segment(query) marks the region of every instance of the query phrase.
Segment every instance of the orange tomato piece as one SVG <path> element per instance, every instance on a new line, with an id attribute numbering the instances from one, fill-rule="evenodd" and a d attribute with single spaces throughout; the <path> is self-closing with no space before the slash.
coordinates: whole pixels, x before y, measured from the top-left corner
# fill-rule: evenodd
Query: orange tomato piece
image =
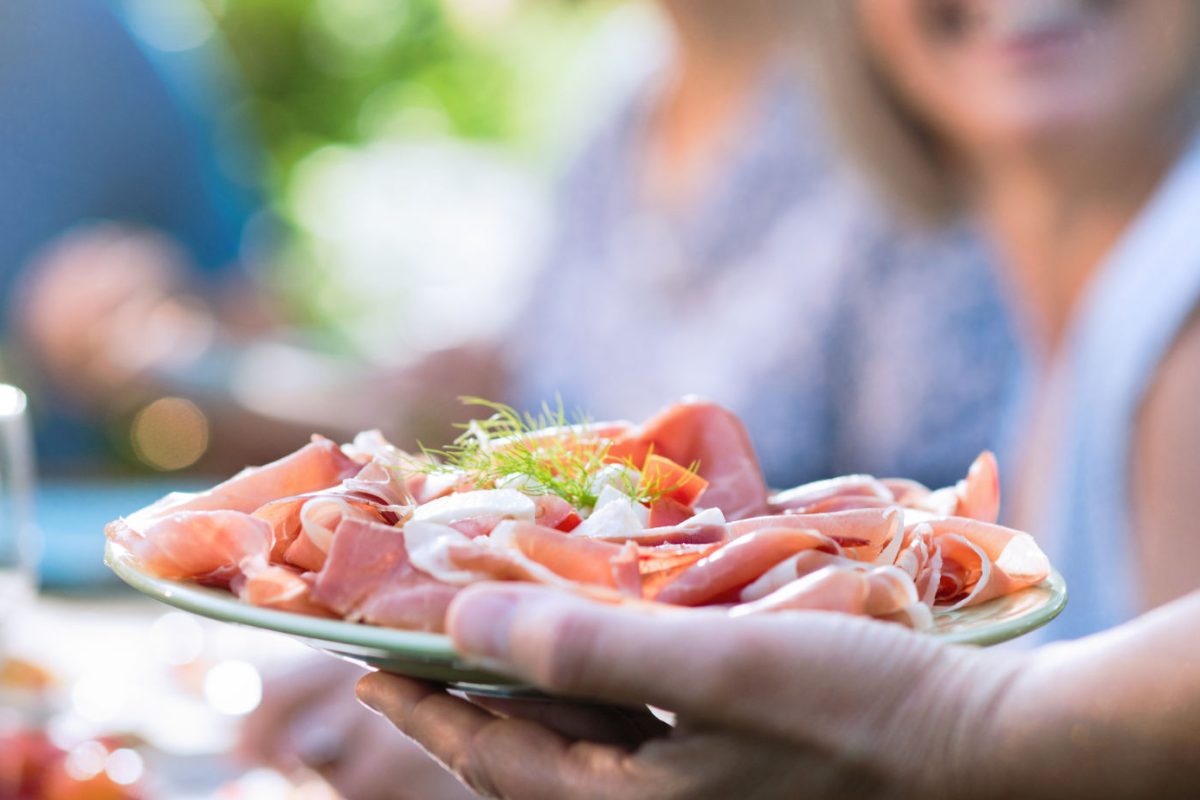
<path id="1" fill-rule="evenodd" d="M 642 485 L 663 487 L 671 489 L 664 496 L 690 507 L 707 487 L 709 482 L 696 473 L 663 456 L 652 453 L 646 458 L 642 471 Z"/>

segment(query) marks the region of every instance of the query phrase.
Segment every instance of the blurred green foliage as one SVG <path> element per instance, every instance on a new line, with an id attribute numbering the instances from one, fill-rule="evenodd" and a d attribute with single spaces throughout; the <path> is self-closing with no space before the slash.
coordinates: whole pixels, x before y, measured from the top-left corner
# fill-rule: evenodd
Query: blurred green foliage
<path id="1" fill-rule="evenodd" d="M 278 191 L 298 160 L 325 144 L 367 142 L 390 133 L 441 135 L 503 143 L 531 153 L 544 138 L 547 109 L 546 96 L 555 92 L 564 63 L 597 18 L 613 3 L 564 0 L 205 0 L 221 27 L 251 88 L 252 119 L 263 135 L 271 157 L 271 182 Z"/>

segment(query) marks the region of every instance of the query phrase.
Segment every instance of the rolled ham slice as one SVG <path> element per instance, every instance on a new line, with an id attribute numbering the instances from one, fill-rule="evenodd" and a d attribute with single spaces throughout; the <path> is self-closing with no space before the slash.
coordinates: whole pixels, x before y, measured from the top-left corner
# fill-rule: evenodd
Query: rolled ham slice
<path id="1" fill-rule="evenodd" d="M 396 511 L 359 498 L 351 498 L 336 489 L 275 500 L 256 510 L 252 516 L 269 523 L 272 533 L 271 561 L 276 563 L 283 562 L 315 571 L 319 570 L 331 543 L 332 533 L 341 517 L 353 515 L 391 525 L 398 519 Z"/>
<path id="2" fill-rule="evenodd" d="M 739 596 L 740 602 L 752 602 L 767 596 L 800 578 L 829 566 L 850 567 L 864 567 L 860 563 L 836 554 L 820 550 L 810 550 L 798 553 L 780 562 L 766 571 L 742 590 Z"/>
<path id="3" fill-rule="evenodd" d="M 942 555 L 932 539 L 932 528 L 926 524 L 914 524 L 906 528 L 902 547 L 896 558 L 896 566 L 904 571 L 913 581 L 922 603 L 930 607 L 934 604 L 942 575 Z"/>
<path id="4" fill-rule="evenodd" d="M 623 546 L 576 537 L 532 523 L 507 520 L 500 523 L 486 536 L 468 538 L 448 526 L 418 521 L 409 522 L 404 528 L 404 535 L 411 548 L 413 563 L 433 577 L 451 584 L 464 585 L 483 580 L 521 580 L 568 587 L 578 584 L 612 589 L 632 597 L 641 597 L 641 580 L 636 546 Z"/>
<path id="5" fill-rule="evenodd" d="M 729 613 L 734 616 L 744 616 L 784 611 L 805 610 L 829 611 L 883 618 L 899 621 L 919 629 L 927 628 L 933 622 L 930 613 L 919 601 L 912 583 L 904 572 L 893 566 L 873 567 L 863 565 L 843 566 L 834 565 L 824 567 L 791 582 L 759 600 L 735 606 Z"/>
<path id="6" fill-rule="evenodd" d="M 786 528 L 817 531 L 835 541 L 847 555 L 858 560 L 872 562 L 882 565 L 893 563 L 902 541 L 904 515 L 900 508 L 892 506 L 880 509 L 872 508 L 814 514 L 784 514 L 750 518 L 731 523 L 730 528 L 732 537 L 737 538 L 759 530 L 771 528 Z"/>
<path id="7" fill-rule="evenodd" d="M 1050 565 L 1048 559 L 1029 534 L 1002 526 L 968 518 L 950 517 L 923 523 L 940 553 L 942 561 L 942 579 L 936 602 L 937 607 L 952 610 L 978 604 L 1041 582 L 1049 575 Z"/>
<path id="8" fill-rule="evenodd" d="M 833 554 L 841 550 L 832 539 L 814 530 L 796 530 L 785 528 L 773 528 L 756 530 L 721 546 L 661 586 L 652 599 L 669 604 L 693 606 L 718 601 L 754 580 L 776 564 L 801 551 L 820 550 Z"/>

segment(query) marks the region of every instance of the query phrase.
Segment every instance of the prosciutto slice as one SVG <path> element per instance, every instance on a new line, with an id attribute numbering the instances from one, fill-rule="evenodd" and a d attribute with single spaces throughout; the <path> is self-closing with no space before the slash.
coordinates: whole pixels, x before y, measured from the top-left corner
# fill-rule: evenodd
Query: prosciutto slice
<path id="1" fill-rule="evenodd" d="M 666 408 L 636 428 L 627 431 L 615 439 L 610 453 L 617 457 L 629 456 L 639 465 L 651 450 L 685 466 L 698 461 L 698 473 L 709 482 L 697 503 L 706 507 L 720 508 L 728 519 L 738 519 L 764 513 L 767 509 L 767 490 L 749 435 L 739 419 L 728 410 L 711 402 L 695 399 L 688 399 Z"/>
<path id="2" fill-rule="evenodd" d="M 998 525 L 967 518 L 951 517 L 922 523 L 939 550 L 942 561 L 942 574 L 936 604 L 949 610 L 975 605 L 1038 583 L 1048 576 L 1050 568 L 1048 559 L 1029 534 Z"/>
<path id="3" fill-rule="evenodd" d="M 347 619 L 412 630 L 443 631 L 445 611 L 458 589 L 417 570 L 410 562 L 401 531 L 391 526 L 354 517 L 345 517 L 338 524 L 325 562 L 313 581 L 311 597 L 317 602 Z"/>
<path id="4" fill-rule="evenodd" d="M 160 577 L 172 579 L 187 579 L 227 588 L 233 580 L 249 570 L 266 566 L 271 546 L 271 533 L 267 524 L 240 511 L 220 510 L 188 510 L 138 520 L 141 525 L 136 528 L 126 520 L 120 519 L 108 525 L 107 532 L 110 539 L 128 550 L 148 572 Z"/>
<path id="5" fill-rule="evenodd" d="M 390 524 L 398 520 L 396 515 L 372 503 L 349 499 L 335 490 L 275 500 L 256 510 L 252 516 L 269 523 L 272 534 L 271 561 L 282 562 L 314 571 L 319 570 L 331 543 L 333 531 L 343 516 L 354 516 Z"/>
<path id="6" fill-rule="evenodd" d="M 959 481 L 954 489 L 957 501 L 955 515 L 974 519 L 989 523 L 995 523 L 999 517 L 1000 501 L 999 471 L 995 456 L 989 451 L 984 451 L 972 464 L 965 479 Z"/>
<path id="7" fill-rule="evenodd" d="M 932 607 L 935 601 L 942 574 L 942 557 L 941 552 L 932 539 L 932 530 L 928 524 L 914 524 L 906 528 L 903 544 L 896 560 L 896 566 L 901 569 L 912 579 L 923 604 Z"/>
<path id="8" fill-rule="evenodd" d="M 786 528 L 817 531 L 833 540 L 850 556 L 859 560 L 884 564 L 892 564 L 902 542 L 904 514 L 898 507 L 892 506 L 883 509 L 871 508 L 812 514 L 784 514 L 750 518 L 731 523 L 730 528 L 733 537 L 737 538 L 759 530 L 773 528 Z"/>
<path id="9" fill-rule="evenodd" d="M 846 510 L 854 508 L 887 506 L 895 503 L 895 497 L 889 488 L 871 475 L 850 475 L 812 482 L 772 495 L 768 502 L 769 510 L 776 515 L 786 512 L 799 513 L 816 513 Z"/>
<path id="10" fill-rule="evenodd" d="M 739 598 L 742 602 L 754 602 L 790 584 L 796 580 L 826 567 L 856 567 L 861 565 L 853 560 L 840 555 L 821 550 L 811 550 L 798 553 L 778 563 L 766 571 L 741 591 Z"/>
<path id="11" fill-rule="evenodd" d="M 875 567 L 855 565 L 851 566 L 828 566 L 796 579 L 761 599 L 734 607 L 730 612 L 734 617 L 773 612 L 799 610 L 819 610 L 878 617 L 897 617 L 918 628 L 928 627 L 931 622 L 929 612 L 919 601 L 912 583 L 902 571 L 891 566 Z"/>
<path id="12" fill-rule="evenodd" d="M 246 468 L 233 477 L 204 492 L 196 493 L 172 493 L 126 519 L 129 526 L 138 529 L 156 520 L 181 511 L 217 510 L 250 513 L 271 501 L 333 487 L 358 471 L 359 465 L 343 453 L 339 447 L 326 438 L 314 435 L 311 442 L 293 453 L 266 465 Z"/>
<path id="13" fill-rule="evenodd" d="M 331 618 L 337 617 L 331 610 L 314 601 L 311 596 L 311 585 L 300 570 L 282 565 L 273 565 L 254 570 L 247 575 L 235 580 L 231 587 L 243 601 L 259 606 L 309 615 Z"/>
<path id="14" fill-rule="evenodd" d="M 768 528 L 754 531 L 725 544 L 681 572 L 661 587 L 653 598 L 664 603 L 693 606 L 712 602 L 726 596 L 752 581 L 776 564 L 801 551 L 818 550 L 833 554 L 840 552 L 839 546 L 830 538 L 814 530 L 781 528 Z"/>
<path id="15" fill-rule="evenodd" d="M 433 523 L 411 522 L 405 526 L 404 535 L 412 550 L 414 563 L 432 576 L 451 584 L 464 585 L 481 580 L 521 580 L 565 586 L 575 584 L 609 588 L 630 596 L 641 597 L 641 583 L 636 546 L 623 546 L 576 537 L 537 524 L 510 520 L 502 522 L 486 536 L 469 538 L 449 527 Z"/>

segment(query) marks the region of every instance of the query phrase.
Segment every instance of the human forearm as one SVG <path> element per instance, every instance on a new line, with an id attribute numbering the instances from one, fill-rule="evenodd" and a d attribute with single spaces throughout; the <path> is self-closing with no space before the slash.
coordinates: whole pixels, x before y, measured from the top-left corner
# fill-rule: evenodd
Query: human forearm
<path id="1" fill-rule="evenodd" d="M 1196 593 L 1107 633 L 1042 649 L 1018 676 L 997 708 L 991 757 L 999 796 L 1054 797 L 1193 797 L 1200 782 L 1200 593 Z"/>

